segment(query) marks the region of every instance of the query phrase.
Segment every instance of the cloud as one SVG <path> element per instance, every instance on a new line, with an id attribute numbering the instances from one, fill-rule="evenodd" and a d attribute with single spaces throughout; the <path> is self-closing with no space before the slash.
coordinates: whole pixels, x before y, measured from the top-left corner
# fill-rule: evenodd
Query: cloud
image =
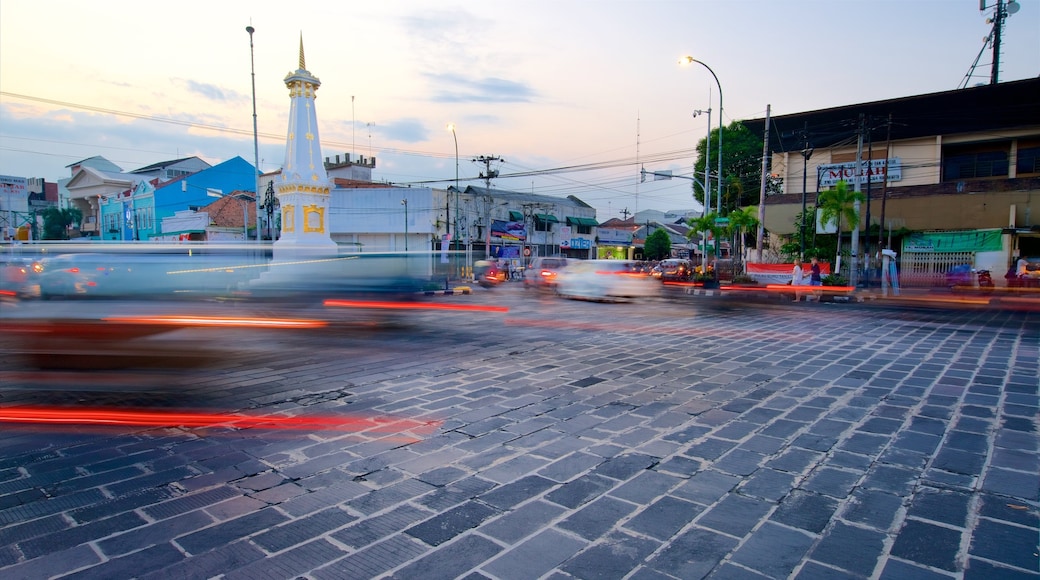
<path id="1" fill-rule="evenodd" d="M 182 86 L 190 93 L 201 96 L 208 100 L 221 102 L 234 101 L 243 98 L 243 95 L 236 91 L 219 87 L 219 86 L 208 83 L 202 83 L 189 79 L 174 79 L 174 81 Z"/>
<path id="2" fill-rule="evenodd" d="M 425 75 L 435 86 L 431 101 L 443 103 L 529 103 L 537 96 L 537 92 L 531 87 L 523 83 L 494 77 L 486 77 L 482 79 L 471 79 L 460 75 L 448 74 L 430 74 Z"/>
<path id="3" fill-rule="evenodd" d="M 381 123 L 372 126 L 373 133 L 377 133 L 391 140 L 408 143 L 425 142 L 429 137 L 429 132 L 423 122 L 417 119 L 411 118 L 404 118 Z"/>

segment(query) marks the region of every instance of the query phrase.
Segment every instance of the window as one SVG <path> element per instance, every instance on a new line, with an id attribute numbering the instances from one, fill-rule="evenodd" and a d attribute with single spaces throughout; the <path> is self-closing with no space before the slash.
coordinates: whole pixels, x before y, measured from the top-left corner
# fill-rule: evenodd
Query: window
<path id="1" fill-rule="evenodd" d="M 548 232 L 552 231 L 552 224 L 559 222 L 558 218 L 550 214 L 534 214 L 535 224 L 535 231 L 544 232 Z"/>
<path id="2" fill-rule="evenodd" d="M 1040 145 L 1020 146 L 1017 153 L 1016 176 L 1020 177 L 1024 175 L 1033 175 L 1040 174 Z"/>
<path id="3" fill-rule="evenodd" d="M 951 181 L 978 178 L 1006 177 L 1008 175 L 1010 143 L 981 143 L 953 146 L 944 149 L 942 165 L 943 173 L 943 181 Z"/>

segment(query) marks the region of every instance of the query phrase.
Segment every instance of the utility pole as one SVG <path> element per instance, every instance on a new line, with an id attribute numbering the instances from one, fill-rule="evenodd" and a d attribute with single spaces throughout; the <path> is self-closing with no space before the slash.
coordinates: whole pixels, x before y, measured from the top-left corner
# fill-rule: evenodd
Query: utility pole
<path id="1" fill-rule="evenodd" d="M 756 239 L 756 261 L 762 263 L 762 248 L 764 241 L 765 204 L 767 187 L 769 160 L 769 139 L 770 117 L 771 105 L 767 104 L 765 123 L 760 190 L 760 201 L 758 209 L 758 223 Z"/>
<path id="2" fill-rule="evenodd" d="M 851 261 L 849 282 L 851 286 L 855 287 L 857 283 L 859 263 L 858 258 L 859 230 L 859 220 L 861 205 L 858 196 L 854 202 L 853 207 L 856 218 L 856 223 L 852 224 L 851 239 Z M 863 145 L 865 124 L 864 120 L 865 116 L 862 112 L 859 117 L 857 144 L 856 164 L 854 188 L 854 193 L 861 193 L 862 189 L 861 178 Z"/>
<path id="3" fill-rule="evenodd" d="M 871 195 L 873 170 L 872 149 L 873 118 L 868 115 L 866 128 L 867 134 L 867 157 L 866 188 L 865 203 L 866 201 L 865 218 L 864 264 L 864 285 L 869 288 L 870 284 L 871 252 L 870 254 L 870 233 L 869 231 L 871 219 Z"/>
<path id="4" fill-rule="evenodd" d="M 482 156 L 472 159 L 472 162 L 485 164 L 485 172 L 480 173 L 479 177 L 485 180 L 486 188 L 487 192 L 490 193 L 491 183 L 491 179 L 498 177 L 499 173 L 498 170 L 491 170 L 491 163 L 498 162 L 504 162 L 503 158 L 492 156 Z"/>
<path id="5" fill-rule="evenodd" d="M 884 167 L 884 177 L 882 194 L 881 215 L 879 226 L 879 232 L 878 245 L 879 249 L 888 247 L 883 241 L 885 226 L 885 214 L 887 195 L 887 187 L 888 179 L 887 175 L 888 167 L 888 160 L 891 156 L 890 150 L 891 142 L 891 132 L 892 116 L 890 112 L 887 123 L 886 148 L 886 157 Z"/>
<path id="6" fill-rule="evenodd" d="M 808 125 L 807 120 L 802 131 L 803 147 L 801 153 L 803 157 L 803 180 L 802 203 L 802 208 L 800 224 L 800 258 L 805 260 L 805 219 L 807 200 L 806 201 L 807 191 L 807 162 L 813 152 L 813 148 L 810 147 Z M 815 220 L 813 224 L 815 231 Z"/>
<path id="7" fill-rule="evenodd" d="M 629 216 L 631 212 L 626 208 L 620 211 L 619 213 L 623 215 L 623 219 L 627 221 L 628 217 Z"/>

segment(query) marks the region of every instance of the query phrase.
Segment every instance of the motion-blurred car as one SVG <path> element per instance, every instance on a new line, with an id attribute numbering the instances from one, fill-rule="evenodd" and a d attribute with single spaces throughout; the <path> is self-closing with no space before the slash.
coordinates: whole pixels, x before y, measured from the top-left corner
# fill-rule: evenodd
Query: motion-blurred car
<path id="1" fill-rule="evenodd" d="M 640 271 L 639 265 L 635 262 L 627 260 L 589 260 L 574 262 L 557 275 L 555 289 L 557 294 L 562 297 L 604 301 L 626 301 L 659 296 L 662 288 L 658 282 Z"/>
<path id="2" fill-rule="evenodd" d="M 478 285 L 488 288 L 497 286 L 506 280 L 506 271 L 493 261 L 480 260 L 474 263 L 473 274 L 474 280 Z"/>
<path id="3" fill-rule="evenodd" d="M 540 257 L 534 259 L 531 264 L 524 272 L 524 276 L 523 280 L 524 288 L 546 288 L 550 289 L 556 284 L 556 280 L 560 271 L 567 267 L 569 263 L 568 259 L 564 257 Z"/>
<path id="4" fill-rule="evenodd" d="M 693 269 L 689 260 L 681 259 L 667 259 L 660 262 L 652 271 L 652 276 L 659 279 L 664 282 L 671 281 L 688 281 L 692 276 Z"/>
<path id="5" fill-rule="evenodd" d="M 0 295 L 11 297 L 24 297 L 32 294 L 36 284 L 36 279 L 42 268 L 40 262 L 32 259 L 16 257 L 10 257 L 0 261 Z"/>

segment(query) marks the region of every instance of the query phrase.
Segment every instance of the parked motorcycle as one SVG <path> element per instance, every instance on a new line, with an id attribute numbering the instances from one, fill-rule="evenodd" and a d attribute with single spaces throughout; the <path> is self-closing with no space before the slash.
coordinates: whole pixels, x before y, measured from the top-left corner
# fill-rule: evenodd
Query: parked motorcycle
<path id="1" fill-rule="evenodd" d="M 952 291 L 978 291 L 987 294 L 992 292 L 995 285 L 990 271 L 986 269 L 976 269 L 972 268 L 968 265 L 962 265 L 953 267 L 946 275 L 946 286 Z"/>

